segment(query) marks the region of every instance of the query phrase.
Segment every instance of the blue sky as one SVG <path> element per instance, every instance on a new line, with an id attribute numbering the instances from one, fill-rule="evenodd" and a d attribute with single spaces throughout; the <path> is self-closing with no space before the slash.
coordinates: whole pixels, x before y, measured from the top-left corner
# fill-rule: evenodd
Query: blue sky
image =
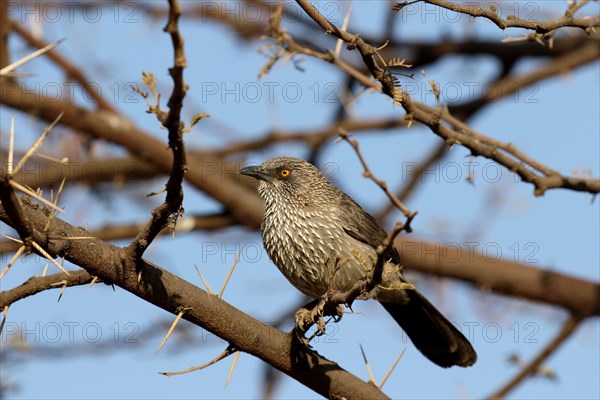
<path id="1" fill-rule="evenodd" d="M 19 385 L 13 398 L 251 398 L 260 396 L 263 362 L 243 353 L 228 386 L 224 388 L 231 358 L 202 371 L 166 379 L 156 372 L 182 369 L 208 361 L 226 348 L 226 343 L 196 327 L 182 326 L 201 338 L 190 344 L 174 335 L 158 355 L 154 354 L 169 326 L 154 327 L 157 321 L 171 321 L 173 317 L 119 289 L 98 285 L 91 288 L 69 288 L 57 304 L 58 291 L 46 292 L 12 305 L 0 345 L 5 346 L 25 331 L 25 351 L 17 364 L 2 365 L 2 377 Z M 468 151 L 456 146 L 438 169 L 432 172 L 407 205 L 420 211 L 413 224 L 415 238 L 454 243 L 477 241 L 477 251 L 496 248 L 503 257 L 595 281 L 600 279 L 599 233 L 600 209 L 590 195 L 555 190 L 534 198 L 532 186 L 517 181 L 514 175 L 484 159 L 475 159 L 476 185 L 465 184 Z M 378 381 L 405 347 L 407 351 L 384 389 L 394 398 L 476 398 L 488 395 L 518 371 L 505 360 L 514 352 L 529 361 L 558 331 L 567 314 L 555 308 L 480 293 L 464 284 L 413 277 L 416 284 L 450 319 L 466 330 L 470 325 L 480 361 L 472 368 L 443 370 L 430 363 L 407 341 L 398 327 L 376 303 L 356 304 L 357 315 L 348 315 L 314 346 L 319 352 L 364 379 L 369 379 L 358 346 L 362 343 Z M 257 82 L 256 76 L 266 59 L 257 52 L 264 42 L 245 43 L 222 26 L 184 19 L 181 23 L 189 65 L 185 72 L 190 87 L 184 112 L 187 119 L 200 111 L 212 114 L 186 137 L 190 148 L 222 147 L 231 142 L 256 137 L 272 128 L 292 130 L 317 128 L 331 119 L 336 108 L 327 95 L 340 93 L 340 73 L 333 67 L 311 59 L 303 60 L 303 73 L 288 62 Z M 514 144 L 537 160 L 566 174 L 600 174 L 599 69 L 596 62 L 563 77 L 541 82 L 523 96 L 510 96 L 479 113 L 469 124 L 478 131 Z M 162 32 L 164 21 L 153 21 L 133 8 L 104 9 L 98 18 L 77 13 L 44 23 L 41 28 L 46 40 L 68 39 L 58 48 L 85 72 L 139 126 L 164 139 L 154 117 L 145 113 L 144 101 L 131 96 L 126 83 L 138 81 L 142 70 L 155 72 L 165 99 L 172 88 L 166 69 L 172 64 L 170 38 Z M 202 287 L 193 265 L 198 265 L 213 288 L 220 287 L 238 249 L 246 248 L 223 297 L 231 304 L 269 324 L 301 301 L 298 292 L 279 274 L 262 249 L 258 233 L 234 227 L 223 232 L 190 234 L 158 239 L 146 254 L 146 258 Z M 511 394 L 510 398 L 599 398 L 600 330 L 597 318 L 587 321 L 547 362 L 559 379 L 531 378 Z M 63 217 L 73 224 L 97 227 L 105 224 L 144 221 L 160 199 L 143 200 L 142 194 L 161 189 L 161 179 L 143 183 L 106 202 L 97 201 L 98 193 L 82 187 L 67 191 L 62 202 L 69 212 Z M 373 171 L 395 188 L 406 180 L 405 173 L 440 141 L 427 129 L 415 125 L 409 130 L 356 136 Z M 487 21 L 471 23 L 445 12 L 440 14 L 415 8 L 396 29 L 401 37 L 434 40 L 441 34 L 455 38 L 474 37 L 495 40 L 522 34 L 521 30 L 500 31 Z M 327 144 L 320 159 L 337 184 L 367 209 L 375 212 L 386 203 L 385 194 L 361 176 L 362 168 L 347 143 Z M 450 98 L 457 87 L 459 100 L 465 100 L 469 87 L 490 77 L 495 64 L 483 58 L 444 61 L 426 70 L 428 78 L 437 80 Z M 378 20 L 386 11 L 386 2 L 354 2 L 349 29 L 367 36 L 382 32 Z M 18 147 L 23 149 L 33 142 L 44 125 L 4 107 L 0 111 L 3 150 L 11 116 L 15 117 Z M 365 93 L 349 112 L 356 117 L 394 116 L 403 114 L 385 95 Z M 543 20 L 558 15 L 567 5 L 564 1 L 504 3 L 504 14 L 511 10 Z M 25 81 L 50 92 L 63 77 L 45 59 L 38 59 L 20 70 L 35 74 Z M 2 291 L 43 270 L 44 263 L 31 257 L 15 266 L 1 283 Z M 277 154 L 307 156 L 306 146 L 286 144 L 250 154 L 247 161 L 255 164 Z M 184 206 L 188 214 L 215 211 L 215 202 L 187 186 Z M 318 398 L 315 393 L 285 377 L 276 395 L 282 398 Z M 45 148 L 69 148 L 70 132 L 56 130 Z M 342 18 L 347 2 L 319 2 L 320 10 Z M 414 97 L 431 103 L 419 74 Z M 13 58 L 25 55 L 29 50 L 16 40 L 11 41 Z M 491 194 L 501 202 L 496 215 L 490 216 L 487 200 Z M 472 239 L 472 225 L 484 215 L 486 222 Z M 540 61 L 526 60 L 516 70 L 525 72 Z M 115 153 L 109 144 L 99 144 L 100 154 Z M 215 3 L 242 12 L 233 2 Z M 17 9 L 12 18 L 32 18 Z M 598 13 L 598 4 L 592 4 L 588 13 Z M 98 353 L 98 341 L 107 345 Z M 159 332 L 145 336 L 148 328 Z M 74 91 L 79 103 L 86 101 Z"/>

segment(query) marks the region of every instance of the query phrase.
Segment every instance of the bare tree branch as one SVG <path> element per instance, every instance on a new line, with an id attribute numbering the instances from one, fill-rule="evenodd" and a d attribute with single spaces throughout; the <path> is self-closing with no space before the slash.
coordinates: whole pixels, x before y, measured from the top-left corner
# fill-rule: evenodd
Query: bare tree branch
<path id="1" fill-rule="evenodd" d="M 183 190 L 182 186 L 184 175 L 188 168 L 186 151 L 183 139 L 183 130 L 184 126 L 180 119 L 183 102 L 187 89 L 183 76 L 183 71 L 187 64 L 183 44 L 184 40 L 179 31 L 178 22 L 183 10 L 178 0 L 170 0 L 168 23 L 163 30 L 171 36 L 174 53 L 174 66 L 168 70 L 173 80 L 173 89 L 168 103 L 169 113 L 162 112 L 158 103 L 153 110 L 163 125 L 168 131 L 168 137 L 169 147 L 173 154 L 173 162 L 169 178 L 166 185 L 166 197 L 164 203 L 154 209 L 150 220 L 129 245 L 127 250 L 138 258 L 142 256 L 144 252 L 160 232 L 168 223 L 171 218 L 175 224 L 177 219 L 183 212 L 182 204 L 183 200 Z"/>
<path id="2" fill-rule="evenodd" d="M 508 28 L 523 28 L 533 30 L 537 33 L 542 34 L 548 33 L 557 29 L 565 27 L 571 27 L 580 28 L 586 32 L 590 32 L 592 28 L 600 26 L 600 16 L 579 18 L 575 18 L 572 6 L 567 9 L 564 16 L 554 20 L 542 22 L 522 19 L 515 16 L 511 16 L 506 19 L 501 18 L 494 6 L 486 7 L 458 4 L 450 1 L 442 0 L 421 0 L 427 3 L 431 4 L 453 11 L 476 17 L 482 17 L 487 19 L 497 25 L 500 29 L 504 30 Z M 583 4 L 587 3 L 587 0 L 583 0 Z M 577 5 L 577 1 L 571 3 Z M 400 6 L 404 3 L 398 3 Z"/>
<path id="3" fill-rule="evenodd" d="M 22 210 L 19 198 L 14 191 L 12 186 L 10 184 L 11 177 L 7 175 L 3 175 L 0 179 L 0 202 L 7 211 L 11 225 L 19 234 L 20 237 L 25 241 L 32 236 L 32 228 L 30 223 L 24 214 Z"/>
<path id="4" fill-rule="evenodd" d="M 308 0 L 296 0 L 306 13 L 327 32 L 332 34 L 347 43 L 349 49 L 358 49 L 365 64 L 374 78 L 381 82 L 381 90 L 404 108 L 406 112 L 406 119 L 420 122 L 429 127 L 433 132 L 441 137 L 450 145 L 459 144 L 466 147 L 476 156 L 482 156 L 494 160 L 517 174 L 523 181 L 531 183 L 535 186 L 534 194 L 538 196 L 543 195 L 545 191 L 550 189 L 561 188 L 592 193 L 600 193 L 600 180 L 570 177 L 564 176 L 548 167 L 536 161 L 518 149 L 512 143 L 504 143 L 477 132 L 442 108 L 433 108 L 413 100 L 406 91 L 397 86 L 397 79 L 378 64 L 376 57 L 378 50 L 367 43 L 358 35 L 341 30 L 324 17 Z M 587 60 L 591 61 L 600 57 L 600 48 L 596 46 L 591 46 L 586 50 Z M 372 85 L 366 84 L 375 90 L 379 87 Z M 444 125 L 442 121 L 447 122 L 451 127 Z"/>
<path id="5" fill-rule="evenodd" d="M 417 169 L 408 177 L 408 181 L 402 187 L 396 196 L 399 201 L 405 202 L 412 193 L 419 183 L 423 181 L 423 175 L 438 162 L 440 161 L 447 152 L 447 144 L 443 142 L 436 146 L 431 153 L 427 156 L 423 162 L 419 163 Z M 376 219 L 381 220 L 385 219 L 391 212 L 397 208 L 392 202 L 388 202 L 383 210 L 376 215 Z"/>
<path id="6" fill-rule="evenodd" d="M 85 241 L 55 239 L 48 243 L 48 251 L 63 256 L 71 262 L 82 267 L 105 282 L 114 284 L 151 303 L 174 314 L 183 308 L 187 308 L 184 318 L 235 345 L 237 349 L 254 355 L 324 396 L 331 398 L 359 398 L 382 399 L 388 398 L 381 391 L 344 370 L 335 363 L 320 356 L 315 352 L 299 344 L 292 336 L 279 331 L 243 313 L 215 296 L 211 295 L 165 270 L 148 262 L 132 260 L 122 249 L 97 239 Z M 55 217 L 49 225 L 49 234 L 54 237 L 87 235 L 83 229 L 74 227 Z M 47 216 L 25 197 L 22 201 L 28 219 L 37 231 L 47 224 Z M 0 220 L 6 223 L 10 222 L 3 204 L 0 204 Z M 140 262 L 144 272 L 142 281 L 138 281 L 137 271 Z"/>
<path id="7" fill-rule="evenodd" d="M 489 397 L 489 399 L 494 400 L 502 399 L 507 395 L 518 385 L 522 382 L 529 376 L 534 374 L 545 360 L 562 344 L 571 336 L 579 325 L 582 319 L 579 316 L 573 315 L 566 320 L 557 336 L 551 340 L 533 360 L 529 363 L 503 387 Z"/>
<path id="8" fill-rule="evenodd" d="M 557 273 L 548 268 L 537 268 L 502 259 L 492 260 L 481 255 L 479 250 L 482 243 L 471 242 L 460 246 L 455 243 L 441 243 L 425 242 L 399 237 L 395 241 L 396 247 L 402 256 L 402 261 L 405 268 L 440 276 L 463 280 L 485 290 L 492 290 L 496 293 L 531 300 L 563 307 L 579 315 L 600 315 L 600 284 Z"/>
<path id="9" fill-rule="evenodd" d="M 417 213 L 417 211 L 411 211 L 390 191 L 386 182 L 380 179 L 372 172 L 362 154 L 357 140 L 352 140 L 345 131 L 340 131 L 340 137 L 351 145 L 357 155 L 364 170 L 363 176 L 370 179 L 378 185 L 385 193 L 392 204 L 402 212 L 407 219 L 402 229 L 409 233 L 413 232 L 410 224 Z"/>
<path id="10" fill-rule="evenodd" d="M 183 17 L 221 25 L 248 42 L 269 33 L 272 38 L 260 51 L 269 58 L 259 75 L 269 73 L 275 64 L 290 61 L 300 70 L 305 55 L 334 65 L 344 88 L 338 103 L 327 110 L 334 117 L 323 125 L 300 130 L 269 129 L 260 136 L 238 132 L 234 135 L 213 135 L 218 147 L 185 152 L 182 136 L 190 130 L 181 123 L 182 103 L 187 88 L 183 79 L 185 56 L 177 22 L 182 11 L 175 0 L 168 7 L 134 3 L 149 19 L 170 19 L 167 28 L 174 51 L 171 73 L 174 86 L 165 112 L 156 97 L 155 115 L 169 132 L 168 139 L 139 127 L 100 95 L 90 79 L 95 66 L 54 51 L 48 54 L 54 71 L 81 84 L 85 95 L 94 99 L 92 107 L 80 107 L 70 98 L 54 99 L 18 75 L 0 77 L 0 103 L 49 122 L 64 111 L 61 125 L 84 138 L 86 144 L 99 139 L 115 145 L 102 147 L 125 157 L 99 160 L 85 158 L 66 164 L 31 158 L 14 177 L 0 167 L 0 220 L 18 231 L 23 245 L 0 241 L 0 254 L 16 251 L 8 265 L 13 265 L 26 250 L 40 253 L 61 267 L 53 257 L 61 256 L 87 269 L 32 279 L 16 287 L 0 292 L 0 307 L 52 287 L 65 287 L 99 277 L 103 282 L 119 285 L 139 297 L 175 314 L 185 310 L 181 316 L 227 340 L 232 347 L 254 355 L 323 395 L 338 398 L 376 398 L 384 395 L 286 335 L 256 321 L 215 297 L 141 259 L 144 249 L 170 225 L 179 233 L 244 225 L 254 230 L 260 224 L 263 208 L 252 183 L 237 176 L 239 165 L 251 152 L 272 151 L 274 145 L 300 143 L 312 161 L 319 161 L 327 143 L 343 128 L 349 132 L 382 131 L 397 133 L 417 122 L 426 126 L 444 142 L 434 146 L 405 186 L 390 191 L 382 180 L 374 179 L 393 198 L 403 202 L 421 181 L 419 176 L 449 153 L 445 149 L 458 144 L 509 169 L 534 186 L 536 196 L 556 187 L 595 194 L 600 191 L 600 181 L 590 175 L 567 176 L 513 146 L 474 130 L 465 122 L 482 109 L 493 106 L 499 98 L 518 93 L 545 79 L 561 77 L 600 58 L 597 36 L 600 16 L 583 16 L 583 7 L 594 3 L 587 0 L 569 2 L 564 16 L 542 22 L 512 17 L 503 19 L 493 7 L 474 7 L 446 0 L 416 0 L 422 4 L 488 20 L 487 27 L 530 29 L 523 37 L 496 42 L 466 34 L 458 40 L 446 37 L 429 42 L 411 39 L 409 35 L 396 35 L 395 15 L 388 11 L 375 27 L 382 28 L 365 35 L 354 34 L 345 22 L 340 29 L 330 12 L 326 18 L 307 0 L 296 0 L 304 12 L 293 3 L 241 0 L 241 7 L 260 11 L 260 16 L 253 19 L 244 13 L 234 14 L 216 3 L 187 5 Z M 577 320 L 600 315 L 600 284 L 555 272 L 553 267 L 486 258 L 476 249 L 477 243 L 436 243 L 395 238 L 405 269 L 464 281 L 479 289 L 563 308 L 574 314 L 557 338 L 496 394 L 500 398 L 537 371 L 546 357 L 577 327 Z M 122 187 L 133 186 L 136 180 L 168 177 L 166 200 L 145 224 L 108 225 L 90 232 L 64 223 L 43 207 L 13 192 L 13 183 L 25 188 L 54 188 L 66 176 L 72 178 L 67 184 L 102 185 L 116 199 Z M 408 75 L 446 59 L 474 61 L 482 58 L 497 65 L 488 82 L 476 82 L 488 90 L 459 104 L 436 95 L 437 107 L 428 107 L 410 92 L 393 60 L 406 59 Z M 37 35 L 34 28 L 46 25 L 18 25 L 16 13 L 7 14 L 6 1 L 0 0 L 0 15 L 10 23 L 0 24 L 0 68 L 10 62 L 9 44 L 19 53 L 20 46 L 44 47 L 47 39 Z M 182 179 L 214 200 L 218 214 L 182 216 Z M 397 116 L 357 119 L 367 92 L 383 92 L 403 108 Z M 128 251 L 104 241 L 136 238 Z M 331 301 L 346 302 L 354 293 L 331 293 Z M 479 224 L 486 224 L 493 212 L 474 216 Z M 84 10 L 88 2 L 56 5 Z M 67 149 L 83 150 L 78 140 Z M 342 41 L 346 46 L 351 52 L 340 52 Z M 25 0 L 16 7 L 38 3 Z M 554 38 L 562 30 L 570 36 Z M 388 237 L 390 244 L 400 226 Z M 86 240 L 73 240 L 73 236 L 85 236 Z M 536 63 L 521 63 L 535 58 Z M 429 82 L 434 92 L 437 83 Z"/>
<path id="11" fill-rule="evenodd" d="M 46 290 L 55 289 L 59 288 L 84 285 L 90 283 L 94 277 L 84 270 L 73 271 L 68 275 L 64 273 L 59 273 L 42 277 L 38 276 L 32 277 L 19 286 L 0 292 L 0 309 L 10 305 L 18 301 Z"/>
<path id="12" fill-rule="evenodd" d="M 49 188 L 59 185 L 64 177 L 67 184 L 82 184 L 92 186 L 108 183 L 119 185 L 132 184 L 161 176 L 161 172 L 154 166 L 146 161 L 133 157 L 124 157 L 122 158 L 95 158 L 75 159 L 64 162 L 48 160 L 42 158 L 30 160 L 13 176 L 14 180 L 25 186 L 37 188 Z M 0 156 L 5 158 L 4 151 Z"/>
<path id="13" fill-rule="evenodd" d="M 467 243 L 461 247 L 454 243 L 440 243 L 419 240 L 413 237 L 409 239 L 398 236 L 395 240 L 395 246 L 401 255 L 404 268 L 442 277 L 461 280 L 485 290 L 490 290 L 500 295 L 513 296 L 564 308 L 581 315 L 600 315 L 600 284 L 553 271 L 549 266 L 534 266 L 505 259 L 496 260 L 482 256 L 480 252 L 481 243 Z M 178 229 L 186 231 L 220 229 L 236 221 L 229 215 L 216 216 L 185 216 L 178 225 Z M 88 236 L 104 240 L 124 240 L 133 237 L 140 229 L 139 224 L 107 226 L 86 233 Z M 17 251 L 17 246 L 3 240 L 0 244 L 1 254 Z"/>

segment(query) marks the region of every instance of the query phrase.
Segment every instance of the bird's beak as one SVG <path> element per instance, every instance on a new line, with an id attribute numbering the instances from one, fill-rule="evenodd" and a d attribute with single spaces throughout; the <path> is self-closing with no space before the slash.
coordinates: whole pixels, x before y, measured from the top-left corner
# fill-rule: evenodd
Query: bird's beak
<path id="1" fill-rule="evenodd" d="M 239 172 L 239 174 L 248 176 L 253 177 L 259 180 L 270 181 L 274 178 L 273 175 L 260 166 L 247 166 L 249 167 L 242 168 Z"/>

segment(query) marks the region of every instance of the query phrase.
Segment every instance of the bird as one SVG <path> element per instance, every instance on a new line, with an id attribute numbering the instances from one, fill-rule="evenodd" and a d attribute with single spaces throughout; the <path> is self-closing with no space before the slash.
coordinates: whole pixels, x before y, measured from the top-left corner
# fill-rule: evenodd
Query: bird
<path id="1" fill-rule="evenodd" d="M 383 227 L 352 198 L 329 182 L 315 166 L 305 160 L 293 157 L 274 157 L 257 166 L 248 166 L 239 170 L 239 174 L 256 178 L 258 192 L 264 203 L 264 213 L 261 225 L 262 241 L 270 259 L 291 284 L 308 297 L 318 298 L 332 289 L 344 293 L 352 288 L 356 282 L 369 276 L 378 259 L 377 248 L 384 243 L 387 235 Z M 373 299 L 379 301 L 405 332 L 419 351 L 432 362 L 444 368 L 455 366 L 467 367 L 476 363 L 477 355 L 468 339 L 450 322 L 415 288 L 402 276 L 400 255 L 393 246 L 384 255 L 385 261 L 379 284 L 367 293 L 360 294 L 359 299 Z"/>

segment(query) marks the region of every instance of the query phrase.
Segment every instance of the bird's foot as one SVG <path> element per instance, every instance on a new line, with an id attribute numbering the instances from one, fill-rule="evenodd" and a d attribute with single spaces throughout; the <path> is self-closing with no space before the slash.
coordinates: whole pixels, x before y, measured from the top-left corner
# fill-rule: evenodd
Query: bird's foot
<path id="1" fill-rule="evenodd" d="M 307 344 L 314 335 L 309 338 L 305 337 L 306 332 L 315 324 L 317 324 L 317 330 L 315 334 L 319 335 L 321 331 L 324 332 L 325 322 L 323 318 L 323 299 L 319 299 L 315 302 L 313 302 L 304 307 L 303 307 L 296 311 L 295 316 L 295 329 L 296 335 L 299 339 Z"/>
<path id="2" fill-rule="evenodd" d="M 295 314 L 295 326 L 294 330 L 298 339 L 307 344 L 316 336 L 323 336 L 326 332 L 326 326 L 327 322 L 324 317 L 331 316 L 336 323 L 340 321 L 344 313 L 344 305 L 330 301 L 335 291 L 330 291 L 318 299 L 299 309 Z M 314 325 L 316 325 L 316 330 L 308 339 L 304 334 Z"/>

